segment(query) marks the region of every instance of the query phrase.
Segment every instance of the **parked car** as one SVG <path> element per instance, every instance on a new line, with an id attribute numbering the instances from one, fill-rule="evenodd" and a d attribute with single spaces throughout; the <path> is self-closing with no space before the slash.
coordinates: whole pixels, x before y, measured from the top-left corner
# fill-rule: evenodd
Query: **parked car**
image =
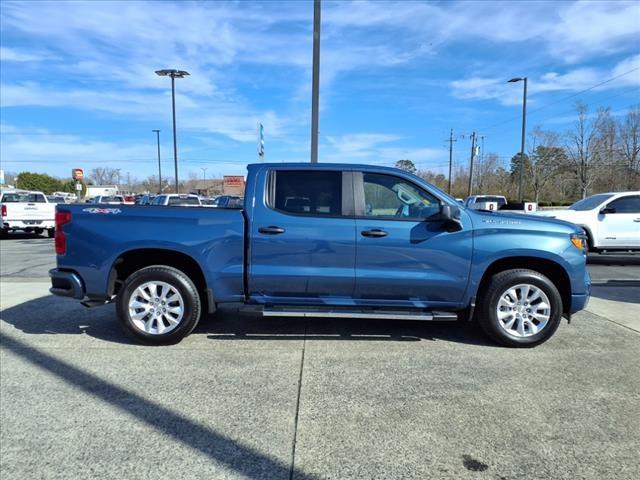
<path id="1" fill-rule="evenodd" d="M 243 208 L 243 198 L 238 196 L 222 195 L 214 200 L 211 205 L 217 208 Z"/>
<path id="2" fill-rule="evenodd" d="M 161 206 L 186 206 L 188 207 L 201 206 L 200 198 L 196 195 L 192 194 L 163 194 L 159 195 L 153 200 L 152 205 Z"/>
<path id="3" fill-rule="evenodd" d="M 507 204 L 507 200 L 506 197 L 498 195 L 473 195 L 467 197 L 464 202 L 465 206 L 472 209 L 483 210 L 499 210 L 503 206 Z"/>
<path id="4" fill-rule="evenodd" d="M 53 294 L 79 299 L 88 307 L 116 301 L 118 316 L 125 330 L 140 341 L 153 344 L 176 343 L 193 330 L 203 313 L 214 313 L 220 304 L 240 302 L 266 316 L 289 317 L 342 317 L 426 320 L 476 319 L 491 338 L 505 346 L 530 347 L 548 340 L 558 328 L 561 318 L 584 308 L 590 295 L 590 279 L 586 269 L 585 237 L 582 229 L 566 222 L 539 217 L 476 211 L 459 205 L 456 200 L 417 176 L 392 168 L 346 164 L 265 164 L 249 165 L 247 189 L 243 210 L 202 208 L 176 210 L 163 207 L 86 208 L 82 205 L 59 205 L 56 217 L 57 268 L 50 271 Z M 293 198 L 305 198 L 309 202 L 289 202 Z"/>
<path id="5" fill-rule="evenodd" d="M 0 209 L 1 223 L 0 236 L 7 237 L 9 233 L 18 230 L 40 234 L 46 230 L 49 237 L 53 237 L 55 224 L 55 204 L 48 201 L 44 193 L 37 191 L 15 190 L 2 190 L 0 193 Z"/>
<path id="6" fill-rule="evenodd" d="M 620 251 L 633 251 L 640 250 L 640 191 L 633 191 L 629 192 L 616 192 L 596 194 L 576 202 L 567 209 L 537 211 L 536 215 L 568 221 L 583 228 L 588 238 L 588 249 L 593 252 Z"/>
<path id="7" fill-rule="evenodd" d="M 124 197 L 120 195 L 108 195 L 106 196 L 100 196 L 96 197 L 93 201 L 93 203 L 104 204 L 124 204 Z"/>
<path id="8" fill-rule="evenodd" d="M 137 198 L 136 203 L 138 205 L 150 205 L 156 197 L 153 195 L 142 195 Z"/>
<path id="9" fill-rule="evenodd" d="M 62 203 L 66 203 L 66 201 L 65 197 L 59 196 L 48 195 L 46 197 L 49 203 L 55 203 L 53 204 Z"/>

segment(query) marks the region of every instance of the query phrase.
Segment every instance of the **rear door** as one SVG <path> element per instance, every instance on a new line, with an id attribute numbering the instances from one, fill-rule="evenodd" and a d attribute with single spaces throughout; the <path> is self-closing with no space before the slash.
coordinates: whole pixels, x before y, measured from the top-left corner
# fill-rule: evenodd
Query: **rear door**
<path id="1" fill-rule="evenodd" d="M 605 205 L 604 209 L 598 215 L 598 230 L 600 234 L 602 246 L 617 247 L 640 247 L 640 195 L 630 195 L 615 199 Z"/>
<path id="2" fill-rule="evenodd" d="M 461 227 L 454 231 L 440 219 L 440 207 L 442 202 L 435 194 L 407 179 L 392 174 L 358 173 L 354 175 L 354 187 L 357 241 L 355 298 L 364 300 L 389 302 L 394 301 L 407 306 L 438 306 L 462 301 L 467 285 L 471 263 L 472 249 L 472 225 L 466 214 L 461 212 Z"/>
<path id="3" fill-rule="evenodd" d="M 354 288 L 355 264 L 355 224 L 353 213 L 352 173 L 320 169 L 288 170 L 275 168 L 261 173 L 256 182 L 264 182 L 266 194 L 262 197 L 257 194 L 250 224 L 250 261 L 248 283 L 250 296 L 263 302 L 284 303 L 305 299 L 310 303 L 329 304 L 339 304 L 352 297 Z"/>

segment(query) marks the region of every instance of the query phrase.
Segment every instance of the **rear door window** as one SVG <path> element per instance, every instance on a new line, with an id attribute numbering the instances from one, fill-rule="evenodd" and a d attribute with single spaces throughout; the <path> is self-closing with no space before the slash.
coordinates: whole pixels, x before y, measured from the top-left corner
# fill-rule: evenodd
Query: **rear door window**
<path id="1" fill-rule="evenodd" d="M 272 200 L 272 207 L 283 212 L 300 215 L 319 216 L 340 216 L 342 212 L 342 172 L 324 171 L 292 171 L 278 170 L 273 173 L 275 177 L 275 193 Z"/>

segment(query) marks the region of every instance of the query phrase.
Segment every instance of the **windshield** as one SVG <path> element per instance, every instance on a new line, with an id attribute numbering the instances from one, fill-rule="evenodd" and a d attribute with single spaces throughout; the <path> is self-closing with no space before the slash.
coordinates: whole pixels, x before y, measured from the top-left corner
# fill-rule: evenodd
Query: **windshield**
<path id="1" fill-rule="evenodd" d="M 496 196 L 486 196 L 482 197 L 478 197 L 476 198 L 474 203 L 496 202 L 500 206 L 505 205 L 506 201 L 504 197 Z"/>
<path id="2" fill-rule="evenodd" d="M 2 203 L 46 203 L 45 195 L 34 193 L 7 193 L 2 196 Z"/>
<path id="3" fill-rule="evenodd" d="M 109 202 L 117 202 L 122 203 L 123 201 L 123 197 L 121 196 L 104 196 L 100 198 L 100 202 L 102 203 Z"/>
<path id="4" fill-rule="evenodd" d="M 170 197 L 168 203 L 168 205 L 200 205 L 200 201 L 199 201 L 198 197 L 190 196 L 188 197 Z"/>
<path id="5" fill-rule="evenodd" d="M 593 209 L 597 207 L 602 203 L 613 196 L 610 194 L 597 194 L 599 195 L 594 195 L 581 200 L 568 207 L 569 209 L 577 211 L 584 211 Z"/>

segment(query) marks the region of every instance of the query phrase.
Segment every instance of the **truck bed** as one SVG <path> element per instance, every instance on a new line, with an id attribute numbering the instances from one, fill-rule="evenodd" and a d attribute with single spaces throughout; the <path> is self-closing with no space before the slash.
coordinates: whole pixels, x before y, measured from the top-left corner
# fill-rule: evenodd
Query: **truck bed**
<path id="1" fill-rule="evenodd" d="M 200 264 L 208 284 L 217 295 L 229 301 L 240 301 L 243 297 L 244 228 L 245 224 L 243 211 L 238 209 L 220 209 L 156 206 L 71 204 L 58 206 L 57 210 L 71 212 L 71 222 L 63 226 L 67 240 L 67 254 L 58 257 L 58 268 L 73 270 L 79 273 L 85 283 L 84 288 L 88 297 L 104 296 L 104 292 L 110 291 L 109 278 L 116 261 L 126 254 L 130 259 L 151 254 L 158 249 L 167 249 L 184 254 Z"/>

